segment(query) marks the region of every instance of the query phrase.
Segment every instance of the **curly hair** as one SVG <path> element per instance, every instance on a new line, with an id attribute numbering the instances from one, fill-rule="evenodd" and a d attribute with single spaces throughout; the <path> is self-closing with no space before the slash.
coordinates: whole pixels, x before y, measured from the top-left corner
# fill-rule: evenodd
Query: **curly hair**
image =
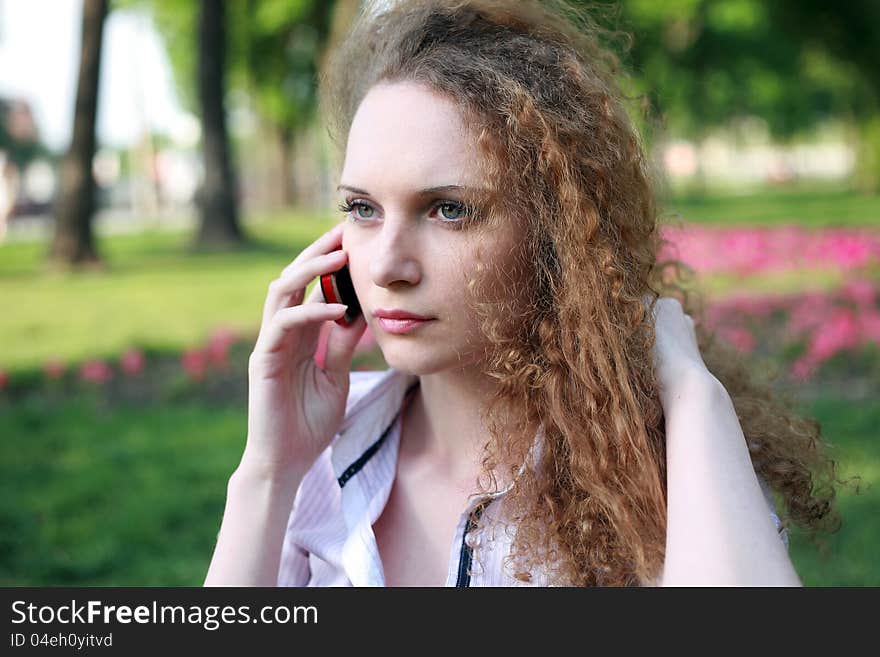
<path id="1" fill-rule="evenodd" d="M 523 236 L 509 277 L 531 283 L 498 299 L 497 278 L 486 276 L 493 263 L 479 262 L 466 291 L 467 305 L 478 318 L 488 345 L 484 368 L 499 383 L 483 414 L 491 435 L 483 447 L 482 478 L 495 483 L 494 468 L 503 463 L 517 480 L 505 499 L 516 527 L 506 564 L 518 579 L 529 581 L 536 567 L 549 574 L 551 584 L 629 586 L 656 583 L 664 561 L 666 530 L 666 460 L 664 418 L 653 361 L 654 329 L 643 298 L 675 297 L 694 319 L 700 351 L 709 370 L 726 387 L 736 409 L 756 473 L 784 500 L 783 527 L 793 523 L 810 530 L 813 541 L 820 529 L 838 530 L 840 521 L 834 508 L 836 469 L 816 420 L 797 416 L 792 400 L 772 389 L 749 358 L 718 338 L 704 325 L 702 300 L 684 284 L 693 271 L 677 259 L 657 261 L 664 241 L 659 230 L 656 182 L 640 133 L 629 116 L 620 58 L 602 40 L 621 34 L 601 27 L 589 11 L 564 0 L 399 0 L 379 6 L 368 2 L 351 24 L 347 37 L 330 54 L 320 77 L 320 103 L 340 159 L 355 112 L 369 89 L 378 83 L 419 82 L 457 103 L 473 132 L 484 164 L 489 196 L 473 202 L 477 211 L 467 227 L 477 233 L 518 221 Z M 543 427 L 543 448 L 538 469 L 516 473 L 535 441 L 534 426 Z"/>

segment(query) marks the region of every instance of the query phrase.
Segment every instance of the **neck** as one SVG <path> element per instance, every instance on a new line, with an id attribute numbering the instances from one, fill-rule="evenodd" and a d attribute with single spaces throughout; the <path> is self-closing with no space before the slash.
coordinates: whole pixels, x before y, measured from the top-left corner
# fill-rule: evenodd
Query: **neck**
<path id="1" fill-rule="evenodd" d="M 481 460 L 484 443 L 491 437 L 479 414 L 493 390 L 493 381 L 488 377 L 479 378 L 463 371 L 447 371 L 420 376 L 420 383 L 404 411 L 404 436 L 400 448 L 400 458 L 418 470 L 459 481 L 475 483 L 482 468 Z M 500 472 L 496 472 L 499 487 L 505 483 Z"/>

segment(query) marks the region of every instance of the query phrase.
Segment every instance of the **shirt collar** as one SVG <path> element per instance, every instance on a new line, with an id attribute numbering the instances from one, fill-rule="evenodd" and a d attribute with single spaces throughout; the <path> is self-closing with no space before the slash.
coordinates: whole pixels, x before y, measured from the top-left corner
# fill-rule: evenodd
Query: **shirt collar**
<path id="1" fill-rule="evenodd" d="M 351 384 L 353 389 L 356 385 L 367 387 L 366 391 L 350 389 L 350 395 L 355 392 L 355 399 L 347 411 L 331 450 L 331 458 L 334 474 L 342 487 L 366 463 L 381 446 L 403 405 L 404 397 L 420 383 L 418 376 L 391 368 Z"/>
<path id="2" fill-rule="evenodd" d="M 331 458 L 334 474 L 341 487 L 345 486 L 372 458 L 385 444 L 398 415 L 402 411 L 405 399 L 419 384 L 419 376 L 391 368 L 363 377 L 351 384 L 355 397 L 337 434 L 331 452 Z M 520 467 L 517 476 L 522 473 L 528 462 L 534 470 L 538 467 L 543 450 L 544 431 L 542 424 L 538 430 L 526 461 Z M 496 497 L 509 491 L 512 487 L 513 481 L 502 490 L 489 494 L 490 497 Z"/>

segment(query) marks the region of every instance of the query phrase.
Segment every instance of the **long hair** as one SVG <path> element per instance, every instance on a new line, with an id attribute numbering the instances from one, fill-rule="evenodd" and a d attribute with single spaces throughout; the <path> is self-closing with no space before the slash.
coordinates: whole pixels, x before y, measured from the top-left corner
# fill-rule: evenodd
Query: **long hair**
<path id="1" fill-rule="evenodd" d="M 661 248 L 655 180 L 640 133 L 628 115 L 619 57 L 601 40 L 612 35 L 585 10 L 563 0 L 399 0 L 382 4 L 367 3 L 322 70 L 319 93 L 328 131 L 340 157 L 357 107 L 370 88 L 379 83 L 418 82 L 456 102 L 474 133 L 491 193 L 477 202 L 468 229 L 478 232 L 516 223 L 523 236 L 509 280 L 529 280 L 529 285 L 497 295 L 497 276 L 487 277 L 493 263 L 479 262 L 466 291 L 468 307 L 479 320 L 488 345 L 484 371 L 498 382 L 497 391 L 487 402 L 484 416 L 491 433 L 482 457 L 483 476 L 494 482 L 493 469 L 503 462 L 513 478 L 534 442 L 536 422 L 543 426 L 544 445 L 538 469 L 524 469 L 504 499 L 516 527 L 506 564 L 519 579 L 530 580 L 536 567 L 550 574 L 550 582 L 571 585 L 643 585 L 656 581 L 663 565 L 666 533 L 666 459 L 664 419 L 653 362 L 654 328 L 642 298 L 675 297 L 694 319 L 703 362 L 731 395 L 757 474 L 784 500 L 783 525 L 797 524 L 816 533 L 839 519 L 832 506 L 837 478 L 817 420 L 797 416 L 792 401 L 773 390 L 746 358 L 704 326 L 702 302 L 682 283 L 689 269 L 678 260 L 657 261 Z"/>

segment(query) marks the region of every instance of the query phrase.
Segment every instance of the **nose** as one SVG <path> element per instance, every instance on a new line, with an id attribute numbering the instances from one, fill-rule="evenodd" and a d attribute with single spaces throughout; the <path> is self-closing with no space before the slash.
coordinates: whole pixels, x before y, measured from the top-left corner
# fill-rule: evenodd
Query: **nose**
<path id="1" fill-rule="evenodd" d="M 421 275 L 421 269 L 418 257 L 419 248 L 417 231 L 408 224 L 404 215 L 392 216 L 388 213 L 369 245 L 373 252 L 370 258 L 370 274 L 375 285 L 382 287 L 390 287 L 399 283 L 417 284 Z"/>

